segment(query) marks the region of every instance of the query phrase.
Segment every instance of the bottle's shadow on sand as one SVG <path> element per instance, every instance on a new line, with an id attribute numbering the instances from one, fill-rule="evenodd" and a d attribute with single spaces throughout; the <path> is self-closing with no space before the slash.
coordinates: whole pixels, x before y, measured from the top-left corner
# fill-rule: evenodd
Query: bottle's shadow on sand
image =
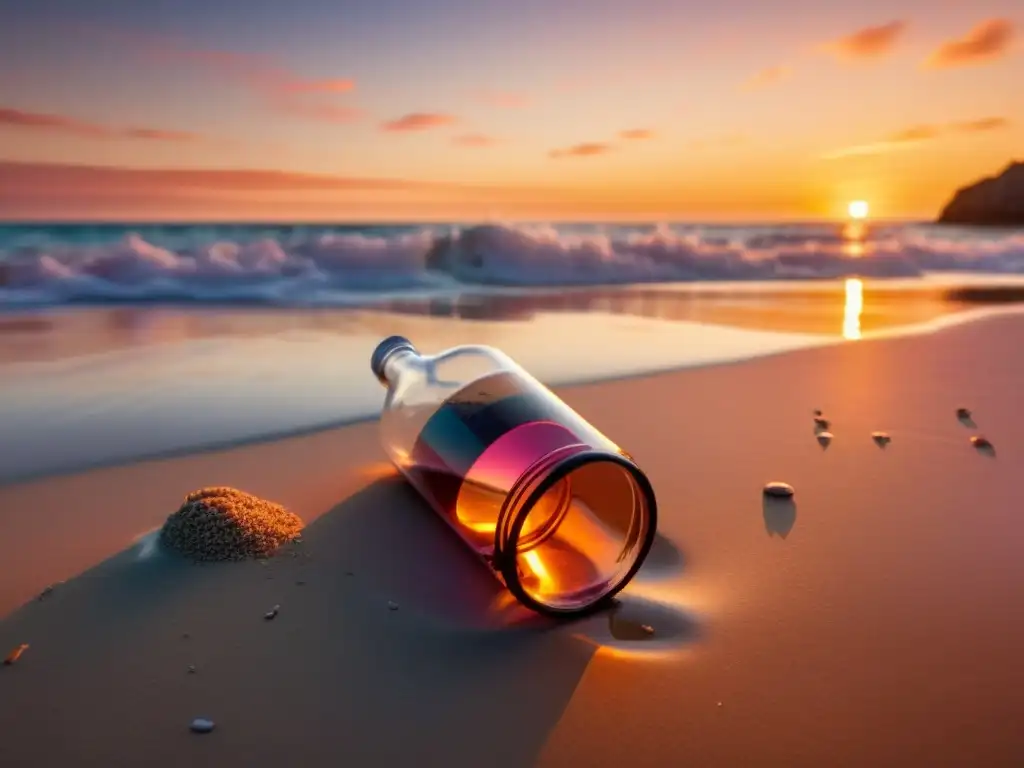
<path id="1" fill-rule="evenodd" d="M 151 536 L 0 621 L 0 651 L 26 641 L 31 646 L 17 666 L 0 669 L 0 719 L 5 725 L 0 764 L 21 766 L 73 764 L 85 754 L 96 764 L 116 765 L 160 748 L 153 765 L 195 764 L 199 744 L 186 728 L 193 716 L 211 717 L 218 725 L 213 736 L 200 738 L 203 763 L 321 765 L 353 764 L 532 765 L 599 648 L 674 649 L 695 639 L 696 623 L 682 610 L 623 594 L 612 610 L 571 623 L 544 620 L 519 608 L 468 550 L 399 480 L 378 480 L 311 523 L 298 543 L 268 561 L 197 566 L 153 549 Z M 639 581 L 667 576 L 683 568 L 682 555 L 670 542 L 659 538 Z M 281 611 L 269 622 L 263 615 L 277 604 Z"/>

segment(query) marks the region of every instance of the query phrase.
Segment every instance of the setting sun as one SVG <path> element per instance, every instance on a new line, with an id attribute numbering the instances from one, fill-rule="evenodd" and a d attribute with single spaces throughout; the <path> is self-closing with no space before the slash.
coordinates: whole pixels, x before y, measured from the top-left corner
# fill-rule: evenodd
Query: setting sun
<path id="1" fill-rule="evenodd" d="M 869 206 L 867 202 L 863 200 L 857 200 L 849 203 L 848 208 L 849 216 L 854 219 L 863 219 L 867 217 L 869 210 Z"/>

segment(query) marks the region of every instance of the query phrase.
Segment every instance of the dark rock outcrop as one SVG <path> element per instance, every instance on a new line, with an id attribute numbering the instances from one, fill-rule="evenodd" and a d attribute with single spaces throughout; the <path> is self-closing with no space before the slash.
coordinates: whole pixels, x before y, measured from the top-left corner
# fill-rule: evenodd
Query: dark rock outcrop
<path id="1" fill-rule="evenodd" d="M 998 226 L 1024 226 L 1024 162 L 1012 162 L 1000 175 L 981 180 L 958 190 L 939 216 L 938 223 Z"/>

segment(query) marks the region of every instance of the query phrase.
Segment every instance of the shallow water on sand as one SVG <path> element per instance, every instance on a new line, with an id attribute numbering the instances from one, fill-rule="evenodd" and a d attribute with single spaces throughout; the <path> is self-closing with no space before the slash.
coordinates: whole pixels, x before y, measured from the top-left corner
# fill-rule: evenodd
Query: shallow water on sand
<path id="1" fill-rule="evenodd" d="M 501 347 L 546 384 L 556 385 L 737 360 L 861 338 L 946 320 L 964 308 L 928 291 L 903 292 L 850 280 L 804 289 L 743 289 L 605 290 L 480 297 L 422 304 L 405 300 L 386 310 L 268 311 L 118 307 L 0 315 L 0 482 L 43 474 L 307 430 L 376 415 L 384 394 L 367 367 L 370 354 L 378 340 L 394 332 L 410 337 L 423 352 L 432 353 L 457 344 L 480 343 Z"/>

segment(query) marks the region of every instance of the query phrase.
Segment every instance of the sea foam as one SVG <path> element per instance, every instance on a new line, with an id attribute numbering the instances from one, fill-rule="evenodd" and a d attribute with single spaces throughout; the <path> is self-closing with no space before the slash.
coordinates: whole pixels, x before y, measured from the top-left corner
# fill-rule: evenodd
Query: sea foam
<path id="1" fill-rule="evenodd" d="M 198 227 L 179 229 L 170 237 L 159 229 L 125 231 L 113 240 L 84 241 L 47 234 L 43 229 L 6 237 L 0 255 L 0 307 L 72 303 L 141 302 L 240 303 L 286 306 L 348 306 L 372 303 L 383 295 L 410 292 L 442 293 L 473 287 L 538 287 L 706 281 L 765 281 L 849 278 L 912 278 L 931 272 L 1024 273 L 1024 234 L 974 235 L 926 227 L 883 227 L 853 239 L 839 227 L 813 226 L 766 229 L 677 227 L 632 228 L 610 227 L 583 231 L 573 227 L 486 225 L 447 230 L 424 229 L 237 228 Z"/>

